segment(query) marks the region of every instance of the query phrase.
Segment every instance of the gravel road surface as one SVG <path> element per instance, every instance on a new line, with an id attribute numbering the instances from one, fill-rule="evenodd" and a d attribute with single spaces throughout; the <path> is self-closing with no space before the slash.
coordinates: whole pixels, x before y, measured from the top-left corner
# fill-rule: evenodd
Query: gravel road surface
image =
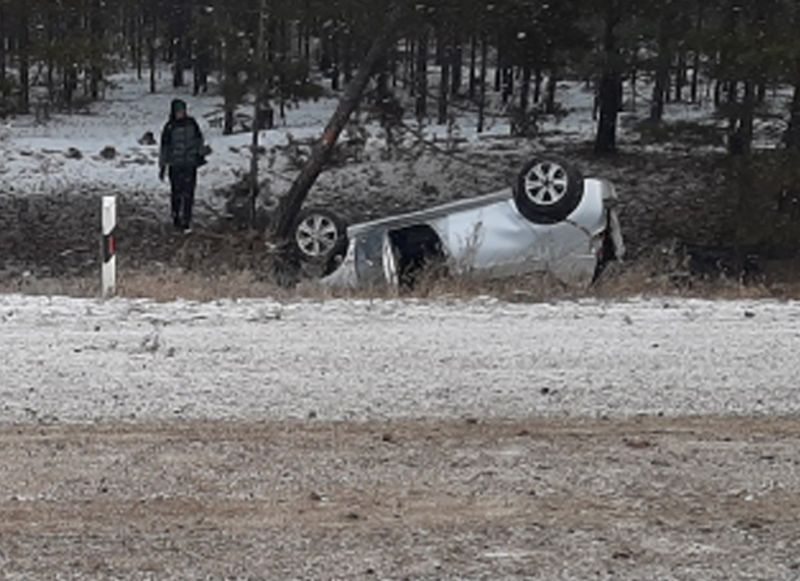
<path id="1" fill-rule="evenodd" d="M 372 420 L 380 418 L 429 418 L 561 416 L 622 417 L 638 414 L 665 415 L 794 413 L 800 411 L 800 359 L 800 303 L 687 301 L 675 299 L 606 303 L 600 302 L 511 305 L 488 299 L 469 302 L 336 302 L 283 304 L 265 301 L 161 304 L 141 301 L 99 301 L 0 296 L 0 423 L 37 421 L 82 422 L 100 420 L 229 419 L 304 419 L 310 415 L 327 420 Z"/>
<path id="2" fill-rule="evenodd" d="M 672 581 L 795 580 L 800 576 L 800 422 L 789 419 L 705 419 L 644 418 L 629 421 L 531 420 L 499 422 L 431 421 L 360 423 L 242 423 L 186 422 L 155 425 L 15 427 L 0 432 L 0 578 L 11 580 L 46 579 L 450 580 L 485 579 Z"/>
<path id="3" fill-rule="evenodd" d="M 0 295 L 0 579 L 338 579 L 457 580 L 795 580 L 800 578 L 800 398 L 797 388 L 800 304 L 765 301 L 708 302 L 677 299 L 513 305 L 492 300 L 420 302 L 403 301 L 295 303 L 250 301 L 204 304 L 38 298 Z"/>

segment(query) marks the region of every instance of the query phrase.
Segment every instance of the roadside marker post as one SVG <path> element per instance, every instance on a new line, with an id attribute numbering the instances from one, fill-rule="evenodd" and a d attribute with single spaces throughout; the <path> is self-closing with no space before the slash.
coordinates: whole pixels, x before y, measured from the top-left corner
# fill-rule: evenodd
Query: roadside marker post
<path id="1" fill-rule="evenodd" d="M 116 290 L 116 233 L 117 217 L 116 196 L 104 196 L 102 200 L 102 294 L 103 298 L 108 298 L 114 295 Z"/>

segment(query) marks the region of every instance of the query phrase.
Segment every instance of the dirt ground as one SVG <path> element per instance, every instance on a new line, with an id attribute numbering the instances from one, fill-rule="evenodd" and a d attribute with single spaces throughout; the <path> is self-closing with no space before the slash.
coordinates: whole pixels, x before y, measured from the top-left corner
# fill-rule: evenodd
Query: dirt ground
<path id="1" fill-rule="evenodd" d="M 0 428 L 0 569 L 4 579 L 616 579 L 797 579 L 800 574 L 800 420 L 758 418 L 640 419 L 622 420 L 537 420 L 491 423 L 476 420 L 379 423 L 171 423 L 167 425 L 25 426 Z"/>

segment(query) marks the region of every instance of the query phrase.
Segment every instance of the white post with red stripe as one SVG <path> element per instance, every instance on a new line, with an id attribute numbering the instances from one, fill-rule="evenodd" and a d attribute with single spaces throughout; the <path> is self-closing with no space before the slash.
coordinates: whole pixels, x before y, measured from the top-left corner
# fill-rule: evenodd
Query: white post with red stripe
<path id="1" fill-rule="evenodd" d="M 117 223 L 117 217 L 116 196 L 104 196 L 102 200 L 102 296 L 106 298 L 113 296 L 116 290 L 116 246 L 115 231 Z"/>

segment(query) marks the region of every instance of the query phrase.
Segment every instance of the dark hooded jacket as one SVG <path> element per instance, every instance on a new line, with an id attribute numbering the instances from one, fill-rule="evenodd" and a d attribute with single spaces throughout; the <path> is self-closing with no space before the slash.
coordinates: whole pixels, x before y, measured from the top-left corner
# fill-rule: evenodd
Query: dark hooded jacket
<path id="1" fill-rule="evenodd" d="M 198 124 L 193 118 L 187 115 L 180 119 L 176 118 L 176 109 L 183 104 L 178 99 L 172 102 L 170 118 L 162 131 L 160 155 L 160 165 L 185 168 L 196 167 L 202 164 L 202 158 L 204 146 L 204 139 Z"/>

